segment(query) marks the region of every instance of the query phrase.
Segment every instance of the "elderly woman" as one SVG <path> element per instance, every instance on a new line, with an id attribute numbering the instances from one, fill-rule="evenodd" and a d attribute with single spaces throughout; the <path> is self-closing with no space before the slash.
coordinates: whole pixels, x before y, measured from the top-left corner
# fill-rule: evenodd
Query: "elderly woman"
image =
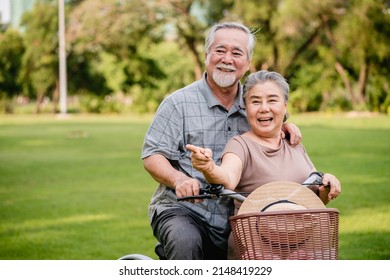
<path id="1" fill-rule="evenodd" d="M 289 141 L 282 137 L 282 125 L 287 119 L 287 106 L 289 94 L 289 85 L 279 73 L 262 70 L 249 75 L 245 81 L 243 97 L 245 102 L 247 118 L 251 128 L 248 132 L 232 138 L 227 144 L 222 155 L 221 165 L 217 166 L 212 159 L 212 151 L 207 148 L 189 145 L 185 147 L 192 152 L 191 156 L 192 164 L 198 171 L 202 172 L 209 183 L 222 184 L 226 188 L 241 192 L 251 192 L 260 186 L 273 181 L 287 181 L 302 183 L 315 168 L 302 144 L 295 146 L 290 145 Z M 323 185 L 311 188 L 325 204 L 334 199 L 341 193 L 340 181 L 334 176 L 326 173 L 323 177 Z M 237 211 L 240 205 L 235 201 Z M 330 188 L 325 187 L 328 184 Z"/>

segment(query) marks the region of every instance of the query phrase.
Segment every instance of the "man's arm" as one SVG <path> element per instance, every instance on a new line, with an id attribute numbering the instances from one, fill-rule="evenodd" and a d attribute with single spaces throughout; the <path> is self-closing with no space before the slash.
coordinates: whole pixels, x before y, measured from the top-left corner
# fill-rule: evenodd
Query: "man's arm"
<path id="1" fill-rule="evenodd" d="M 186 175 L 179 171 L 173 168 L 168 160 L 164 156 L 159 154 L 155 154 L 144 159 L 143 161 L 144 167 L 155 180 L 161 184 L 165 185 L 174 189 L 179 182 L 189 178 Z"/>
<path id="2" fill-rule="evenodd" d="M 179 171 L 172 167 L 169 161 L 162 155 L 158 154 L 153 155 L 148 157 L 143 160 L 144 167 L 154 179 L 158 182 L 175 190 L 177 197 L 199 195 L 199 189 L 200 185 L 198 180 L 192 178 Z"/>

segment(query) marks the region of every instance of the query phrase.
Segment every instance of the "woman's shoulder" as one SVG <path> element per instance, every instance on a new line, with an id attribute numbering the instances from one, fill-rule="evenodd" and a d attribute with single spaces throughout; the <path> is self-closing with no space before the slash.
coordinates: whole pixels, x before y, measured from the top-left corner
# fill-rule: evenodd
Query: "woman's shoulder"
<path id="1" fill-rule="evenodd" d="M 233 151 L 237 153 L 238 152 L 241 154 L 247 155 L 254 151 L 258 151 L 262 147 L 256 143 L 252 140 L 244 135 L 236 135 L 229 140 L 226 146 L 225 151 L 229 151 L 231 152 Z"/>
<path id="2" fill-rule="evenodd" d="M 228 142 L 229 144 L 229 142 L 233 144 L 234 143 L 236 144 L 234 145 L 246 146 L 250 145 L 250 141 L 251 142 L 249 138 L 248 138 L 243 135 L 235 135 L 237 136 L 233 136 Z"/>

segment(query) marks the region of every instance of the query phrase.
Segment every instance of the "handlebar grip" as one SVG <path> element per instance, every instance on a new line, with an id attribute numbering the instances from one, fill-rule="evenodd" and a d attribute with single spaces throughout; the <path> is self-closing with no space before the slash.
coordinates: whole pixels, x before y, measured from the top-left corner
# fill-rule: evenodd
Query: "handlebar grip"
<path id="1" fill-rule="evenodd" d="M 200 199 L 211 198 L 213 197 L 209 194 L 204 194 L 202 195 L 186 196 L 185 197 L 177 198 L 178 201 L 183 201 L 193 199 Z"/>
<path id="2" fill-rule="evenodd" d="M 322 179 L 323 179 L 324 173 L 322 172 L 312 172 L 307 180 L 304 180 L 306 181 L 301 184 L 304 185 L 322 185 L 326 186 L 324 187 L 330 187 L 330 184 L 324 185 Z"/>
<path id="3" fill-rule="evenodd" d="M 322 178 L 324 174 L 325 173 L 319 172 L 312 172 L 309 177 L 309 178 L 305 180 L 302 184 L 303 185 L 322 185 Z"/>
<path id="4" fill-rule="evenodd" d="M 206 185 L 205 187 L 200 189 L 200 194 L 198 195 L 182 197 L 183 198 L 179 198 L 176 200 L 180 201 L 192 199 L 205 199 L 212 198 L 216 196 L 218 197 L 221 193 L 224 188 L 222 185 L 214 184 L 209 184 L 211 185 Z"/>

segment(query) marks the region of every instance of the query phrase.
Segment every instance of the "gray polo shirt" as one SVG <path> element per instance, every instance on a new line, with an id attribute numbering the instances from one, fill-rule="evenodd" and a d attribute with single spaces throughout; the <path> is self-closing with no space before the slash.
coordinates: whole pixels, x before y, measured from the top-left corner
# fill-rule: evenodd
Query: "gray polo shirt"
<path id="1" fill-rule="evenodd" d="M 205 185 L 206 181 L 201 173 L 192 167 L 189 151 L 185 148 L 186 144 L 192 144 L 198 146 L 212 149 L 214 162 L 220 164 L 223 150 L 229 139 L 236 135 L 241 134 L 249 130 L 249 125 L 247 121 L 242 98 L 242 88 L 240 84 L 238 94 L 233 106 L 228 110 L 218 102 L 212 93 L 206 81 L 206 73 L 202 79 L 172 93 L 161 103 L 146 134 L 142 152 L 142 159 L 155 154 L 160 154 L 166 157 L 176 169 L 181 171 L 191 177 L 199 180 L 201 185 Z M 149 208 L 149 216 L 151 221 L 154 215 L 160 213 L 170 207 L 184 207 L 194 212 L 198 217 L 209 225 L 210 235 L 216 244 L 222 247 L 226 247 L 226 239 L 229 232 L 228 219 L 231 210 L 228 198 L 221 198 L 213 200 L 207 199 L 200 203 L 178 202 L 175 195 L 174 190 L 160 184 L 153 196 Z"/>

